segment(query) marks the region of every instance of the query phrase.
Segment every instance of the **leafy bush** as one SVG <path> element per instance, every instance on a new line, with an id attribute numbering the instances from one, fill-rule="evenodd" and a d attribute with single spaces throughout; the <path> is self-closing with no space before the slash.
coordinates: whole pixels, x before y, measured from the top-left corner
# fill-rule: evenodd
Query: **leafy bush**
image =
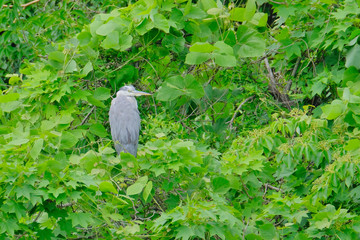
<path id="1" fill-rule="evenodd" d="M 191 1 L 140 1 L 118 8 L 117 2 L 89 2 L 40 3 L 42 8 L 31 5 L 22 9 L 18 1 L 0 13 L 1 18 L 13 16 L 1 25 L 3 43 L 10 38 L 22 51 L 15 51 L 7 45 L 0 54 L 1 59 L 10 59 L 0 75 L 8 74 L 0 98 L 0 163 L 1 167 L 0 216 L 8 221 L 0 221 L 0 237 L 6 239 L 50 238 L 163 239 L 358 239 L 360 234 L 358 165 L 360 156 L 359 102 L 358 25 L 359 4 L 355 1 L 288 1 L 282 2 L 249 0 L 245 3 L 223 3 L 210 0 L 200 0 L 195 3 Z M 130 83 L 156 93 L 153 98 L 137 99 L 143 120 L 138 157 L 125 153 L 116 156 L 109 134 L 108 111 L 112 96 L 122 85 Z M 93 13 L 92 9 L 112 11 L 97 14 L 88 22 Z M 53 12 L 39 15 L 40 11 L 52 8 Z M 22 48 L 25 37 L 32 45 Z M 28 17 L 26 22 L 17 17 L 19 13 Z M 64 21 L 62 15 L 79 17 Z M 11 21 L 15 21 L 11 28 L 6 28 Z M 40 28 L 44 35 L 38 35 Z"/>

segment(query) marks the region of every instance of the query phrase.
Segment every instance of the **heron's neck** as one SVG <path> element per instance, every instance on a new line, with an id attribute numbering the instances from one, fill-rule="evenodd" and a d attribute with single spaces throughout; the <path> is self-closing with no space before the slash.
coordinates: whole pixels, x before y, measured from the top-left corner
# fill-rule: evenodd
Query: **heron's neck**
<path id="1" fill-rule="evenodd" d="M 136 106 L 137 109 L 138 107 L 137 102 L 135 97 L 133 96 L 125 96 L 128 101 L 132 103 Z"/>

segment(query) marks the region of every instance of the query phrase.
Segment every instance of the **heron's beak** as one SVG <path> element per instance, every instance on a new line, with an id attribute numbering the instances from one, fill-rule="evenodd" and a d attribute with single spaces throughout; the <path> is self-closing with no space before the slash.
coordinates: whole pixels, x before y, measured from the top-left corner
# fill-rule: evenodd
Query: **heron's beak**
<path id="1" fill-rule="evenodd" d="M 133 91 L 134 96 L 151 95 L 153 94 L 151 94 L 146 92 L 140 91 L 134 90 L 136 91 Z"/>

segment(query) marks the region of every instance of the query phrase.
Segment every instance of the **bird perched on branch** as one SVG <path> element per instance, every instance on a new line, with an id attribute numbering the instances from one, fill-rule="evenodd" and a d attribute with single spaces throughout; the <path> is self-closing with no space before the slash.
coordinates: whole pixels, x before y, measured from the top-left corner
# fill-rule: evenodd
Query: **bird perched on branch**
<path id="1" fill-rule="evenodd" d="M 151 95 L 149 93 L 138 91 L 131 85 L 121 87 L 112 101 L 109 113 L 109 118 L 112 138 L 114 142 L 117 153 L 124 152 L 128 152 L 136 157 L 137 153 L 138 141 L 139 137 L 140 125 L 140 119 L 137 102 L 134 96 Z"/>

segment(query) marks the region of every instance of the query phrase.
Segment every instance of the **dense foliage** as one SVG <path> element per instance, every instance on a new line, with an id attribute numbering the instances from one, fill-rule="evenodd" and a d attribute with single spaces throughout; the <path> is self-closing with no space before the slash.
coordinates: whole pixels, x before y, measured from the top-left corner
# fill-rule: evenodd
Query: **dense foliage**
<path id="1" fill-rule="evenodd" d="M 39 1 L 27 6 L 22 1 L 0 1 L 0 41 L 5 47 L 0 50 L 0 59 L 7 63 L 1 67 L 2 89 L 0 97 L 0 239 L 84 239 L 88 238 L 119 239 L 360 239 L 360 180 L 359 176 L 360 150 L 360 55 L 359 26 L 360 2 L 353 0 L 287 0 L 283 2 L 268 0 L 228 1 L 144 0 L 132 2 L 108 1 Z M 112 95 L 124 84 L 133 84 L 139 89 L 154 93 L 153 97 L 138 98 L 142 120 L 138 158 L 126 153 L 116 156 L 109 132 L 108 113 Z"/>

